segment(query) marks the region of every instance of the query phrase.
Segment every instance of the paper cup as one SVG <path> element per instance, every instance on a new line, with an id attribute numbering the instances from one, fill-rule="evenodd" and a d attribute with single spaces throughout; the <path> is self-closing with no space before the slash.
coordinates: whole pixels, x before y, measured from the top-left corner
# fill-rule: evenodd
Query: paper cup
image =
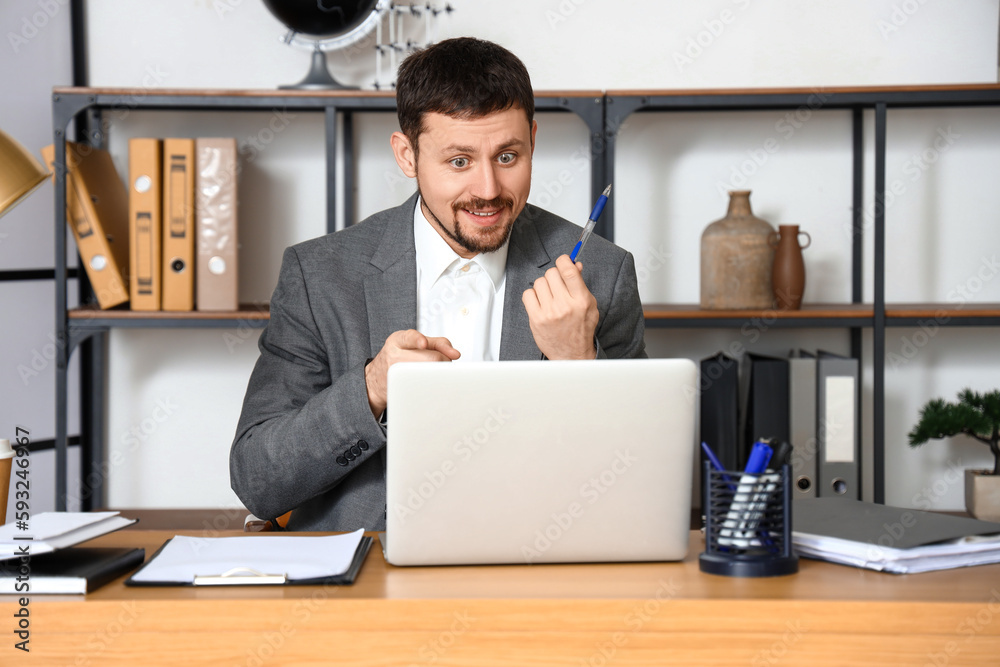
<path id="1" fill-rule="evenodd" d="M 10 487 L 12 465 L 15 454 L 8 439 L 0 439 L 0 525 L 4 524 L 6 520 L 8 498 Z"/>

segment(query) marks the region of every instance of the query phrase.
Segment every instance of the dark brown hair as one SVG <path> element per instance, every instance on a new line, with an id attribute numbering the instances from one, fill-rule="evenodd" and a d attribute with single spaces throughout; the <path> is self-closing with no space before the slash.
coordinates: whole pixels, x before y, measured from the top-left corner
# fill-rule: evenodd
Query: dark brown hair
<path id="1" fill-rule="evenodd" d="M 534 114 L 534 99 L 529 75 L 522 61 L 505 48 L 491 42 L 467 37 L 442 41 L 411 55 L 404 60 L 398 71 L 396 93 L 398 118 L 401 129 L 416 151 L 418 136 L 423 131 L 422 121 L 425 113 L 438 113 L 459 118 L 478 118 L 512 108 L 522 108 L 525 112 L 530 127 Z"/>

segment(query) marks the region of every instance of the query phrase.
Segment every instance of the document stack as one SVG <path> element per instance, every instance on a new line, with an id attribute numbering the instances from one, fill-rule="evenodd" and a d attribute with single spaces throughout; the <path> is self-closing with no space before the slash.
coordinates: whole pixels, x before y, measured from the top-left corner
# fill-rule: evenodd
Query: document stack
<path id="1" fill-rule="evenodd" d="M 944 514 L 881 505 L 844 498 L 815 498 L 796 503 L 792 539 L 797 553 L 802 556 L 862 568 L 898 574 L 917 573 L 995 563 L 1000 563 L 1000 524 Z"/>

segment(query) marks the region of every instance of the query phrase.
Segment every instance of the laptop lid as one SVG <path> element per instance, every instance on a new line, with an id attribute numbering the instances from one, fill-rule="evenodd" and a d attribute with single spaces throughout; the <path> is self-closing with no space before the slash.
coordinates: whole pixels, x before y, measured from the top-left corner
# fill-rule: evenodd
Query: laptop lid
<path id="1" fill-rule="evenodd" d="M 657 360 L 513 361 L 494 363 L 408 363 L 392 365 L 388 374 L 386 559 L 394 565 L 414 565 L 681 560 L 688 553 L 697 388 L 696 365 L 688 359 Z"/>

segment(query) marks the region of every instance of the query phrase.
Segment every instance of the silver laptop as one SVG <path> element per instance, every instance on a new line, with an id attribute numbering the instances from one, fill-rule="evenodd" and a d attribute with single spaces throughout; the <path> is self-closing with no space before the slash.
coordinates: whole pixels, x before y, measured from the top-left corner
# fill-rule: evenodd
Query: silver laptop
<path id="1" fill-rule="evenodd" d="M 382 541 L 387 561 L 395 565 L 492 564 L 511 563 L 661 561 L 684 559 L 688 546 L 697 400 L 697 371 L 694 362 L 684 359 L 579 361 L 514 361 L 495 363 L 408 363 L 392 365 L 388 374 L 387 527 Z"/>

